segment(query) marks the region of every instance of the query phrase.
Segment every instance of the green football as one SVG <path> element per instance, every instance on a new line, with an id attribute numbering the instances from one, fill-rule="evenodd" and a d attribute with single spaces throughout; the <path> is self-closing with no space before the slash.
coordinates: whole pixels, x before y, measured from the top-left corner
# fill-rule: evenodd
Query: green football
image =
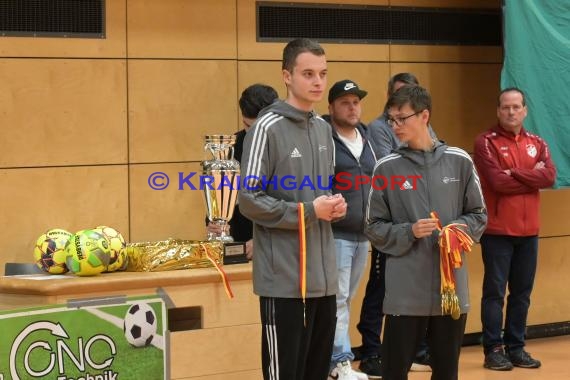
<path id="1" fill-rule="evenodd" d="M 109 262 L 111 252 L 107 238 L 102 234 L 92 230 L 82 230 L 71 236 L 65 247 L 65 251 L 67 255 L 66 264 L 70 271 L 79 276 L 91 276 L 100 274 L 107 269 Z"/>

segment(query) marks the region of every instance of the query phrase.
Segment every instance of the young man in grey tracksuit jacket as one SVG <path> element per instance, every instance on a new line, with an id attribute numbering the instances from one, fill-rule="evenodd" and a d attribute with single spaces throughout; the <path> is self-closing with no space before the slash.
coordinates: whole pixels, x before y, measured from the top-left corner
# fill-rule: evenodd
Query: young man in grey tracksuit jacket
<path id="1" fill-rule="evenodd" d="M 462 253 L 463 265 L 453 271 L 456 283 L 456 293 L 459 300 L 460 314 L 458 320 L 442 313 L 440 288 L 441 280 L 437 222 L 429 213 L 436 210 L 443 226 L 452 223 L 465 223 L 464 231 L 474 240 L 478 240 L 485 228 L 487 217 L 478 176 L 470 156 L 461 149 L 448 146 L 432 138 L 427 130 L 431 111 L 431 96 L 420 86 L 405 86 L 391 95 L 387 103 L 388 119 L 398 139 L 406 144 L 376 163 L 374 175 L 381 178 L 371 190 L 368 205 L 366 233 L 374 246 L 387 254 L 386 273 L 386 288 L 383 310 L 386 317 L 382 352 L 383 380 L 405 380 L 416 348 L 428 328 L 428 343 L 431 357 L 432 379 L 443 380 L 456 380 L 458 376 L 458 360 L 468 311 L 470 307 L 466 256 Z"/>
<path id="2" fill-rule="evenodd" d="M 283 55 L 283 77 L 288 90 L 286 101 L 277 101 L 262 111 L 256 122 L 245 138 L 241 177 L 242 187 L 239 194 L 240 212 L 254 223 L 253 287 L 255 293 L 260 296 L 260 308 L 262 328 L 262 368 L 264 379 L 323 380 L 327 378 L 335 331 L 337 278 L 334 242 L 330 221 L 345 216 L 347 204 L 341 196 L 332 196 L 330 190 L 330 178 L 334 173 L 334 148 L 330 126 L 312 110 L 315 102 L 320 100 L 326 87 L 326 60 L 322 48 L 310 39 L 292 40 L 285 48 Z M 306 247 L 306 277 L 301 262 L 300 223 L 304 223 Z M 299 215 L 301 203 L 305 214 Z M 302 278 L 306 278 L 306 287 L 303 286 Z"/>

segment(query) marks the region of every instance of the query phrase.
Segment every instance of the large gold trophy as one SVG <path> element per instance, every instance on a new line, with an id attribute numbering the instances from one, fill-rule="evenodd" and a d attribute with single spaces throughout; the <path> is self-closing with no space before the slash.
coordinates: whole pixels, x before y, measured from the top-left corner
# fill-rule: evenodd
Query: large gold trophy
<path id="1" fill-rule="evenodd" d="M 224 263 L 247 262 L 244 242 L 235 242 L 229 232 L 229 222 L 233 215 L 239 189 L 240 167 L 239 162 L 233 158 L 236 135 L 206 135 L 204 149 L 211 154 L 211 158 L 202 162 L 202 184 L 206 207 L 207 217 L 209 222 L 219 226 L 220 233 L 208 233 L 208 241 L 218 241 L 224 244 Z"/>

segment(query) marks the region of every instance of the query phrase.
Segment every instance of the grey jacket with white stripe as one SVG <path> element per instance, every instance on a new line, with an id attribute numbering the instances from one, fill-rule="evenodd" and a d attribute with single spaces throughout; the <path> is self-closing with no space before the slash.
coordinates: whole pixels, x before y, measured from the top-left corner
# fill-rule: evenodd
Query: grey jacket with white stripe
<path id="1" fill-rule="evenodd" d="M 336 294 L 338 285 L 334 241 L 330 223 L 317 219 L 312 202 L 318 195 L 331 195 L 329 179 L 334 173 L 334 147 L 330 126 L 319 116 L 312 112 L 303 112 L 282 101 L 277 101 L 262 111 L 252 129 L 246 134 L 241 169 L 242 187 L 238 196 L 240 212 L 254 223 L 253 287 L 256 294 L 267 297 L 300 298 L 299 255 L 300 251 L 297 204 L 302 201 L 305 209 L 307 272 L 307 298 Z M 263 177 L 269 182 L 263 183 Z"/>
<path id="2" fill-rule="evenodd" d="M 440 258 L 437 230 L 429 237 L 415 239 L 412 230 L 412 224 L 419 219 L 429 218 L 431 210 L 438 212 L 442 225 L 453 223 L 467 224 L 466 232 L 477 242 L 486 227 L 487 214 L 478 176 L 470 156 L 463 150 L 437 142 L 433 152 L 416 151 L 405 147 L 397 148 L 393 153 L 379 160 L 374 170 L 374 176 L 383 176 L 388 180 L 386 188 L 382 190 L 371 189 L 368 202 L 366 234 L 376 248 L 387 254 L 386 273 L 386 290 L 383 309 L 385 314 L 418 316 L 441 315 L 440 276 Z M 461 313 L 468 313 L 470 306 L 468 286 L 467 254 L 462 254 L 463 266 L 454 271 Z M 407 185 L 391 187 L 391 180 L 397 176 L 407 177 Z M 382 187 L 383 183 L 379 183 L 376 187 Z"/>

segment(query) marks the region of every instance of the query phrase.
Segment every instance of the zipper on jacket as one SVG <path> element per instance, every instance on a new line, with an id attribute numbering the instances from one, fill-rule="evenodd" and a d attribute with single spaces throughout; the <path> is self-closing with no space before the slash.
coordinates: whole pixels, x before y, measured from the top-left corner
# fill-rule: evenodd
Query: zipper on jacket
<path id="1" fill-rule="evenodd" d="M 325 295 L 329 288 L 328 282 L 328 278 L 326 270 L 326 267 L 324 263 L 324 253 L 322 249 L 323 247 L 323 232 L 321 226 L 322 221 L 318 220 L 317 222 L 319 226 L 319 232 L 321 244 L 321 262 L 325 288 L 324 289 Z M 317 173 L 316 168 L 319 164 L 318 160 L 319 156 L 315 157 L 314 148 L 312 143 L 311 134 L 311 118 L 314 117 L 311 112 L 307 121 L 307 134 L 311 151 L 311 155 L 313 163 L 313 173 Z M 314 197 L 316 197 L 317 193 L 316 187 L 313 187 Z M 334 144 L 332 140 L 330 141 Z M 334 239 L 333 242 L 334 245 Z"/>
<path id="2" fill-rule="evenodd" d="M 430 165 L 427 165 L 427 160 L 426 158 L 427 152 L 423 152 L 424 163 L 426 169 L 425 174 L 426 172 L 426 188 L 428 204 L 428 216 L 432 209 L 431 203 L 430 182 Z M 431 278 L 430 285 L 433 287 L 436 279 L 434 266 L 432 264 L 431 273 Z M 434 244 L 433 239 L 433 233 L 429 238 L 432 242 L 437 248 L 439 251 L 439 246 L 437 240 Z M 433 298 L 430 301 L 430 310 L 433 310 Z M 439 268 L 439 265 L 435 266 Z M 441 277 L 441 272 L 440 275 Z"/>
<path id="3" fill-rule="evenodd" d="M 307 135 L 309 143 L 309 146 L 311 150 L 312 164 L 312 173 L 317 173 L 318 161 L 318 155 L 316 158 L 311 136 L 311 122 L 312 114 L 310 114 L 307 120 Z M 314 197 L 316 197 L 317 196 L 316 191 L 317 191 L 315 186 L 313 186 Z M 316 179 L 311 179 L 312 181 Z"/>
<path id="4" fill-rule="evenodd" d="M 428 203 L 428 214 L 429 216 L 429 212 L 434 211 L 431 207 L 431 203 L 430 182 L 430 165 L 427 165 L 426 152 L 423 152 L 424 166 L 425 164 L 426 170 L 426 188 Z"/>
<path id="5" fill-rule="evenodd" d="M 523 202 L 523 216 L 522 220 L 523 224 L 523 234 L 527 235 L 526 234 L 528 230 L 527 212 L 527 208 L 526 203 L 527 205 L 528 194 L 522 194 Z M 520 149 L 518 139 L 515 139 L 516 148 L 517 156 L 516 154 L 517 163 L 519 167 L 522 167 L 522 155 L 519 149 Z M 519 136 L 523 136 L 520 133 Z"/>

